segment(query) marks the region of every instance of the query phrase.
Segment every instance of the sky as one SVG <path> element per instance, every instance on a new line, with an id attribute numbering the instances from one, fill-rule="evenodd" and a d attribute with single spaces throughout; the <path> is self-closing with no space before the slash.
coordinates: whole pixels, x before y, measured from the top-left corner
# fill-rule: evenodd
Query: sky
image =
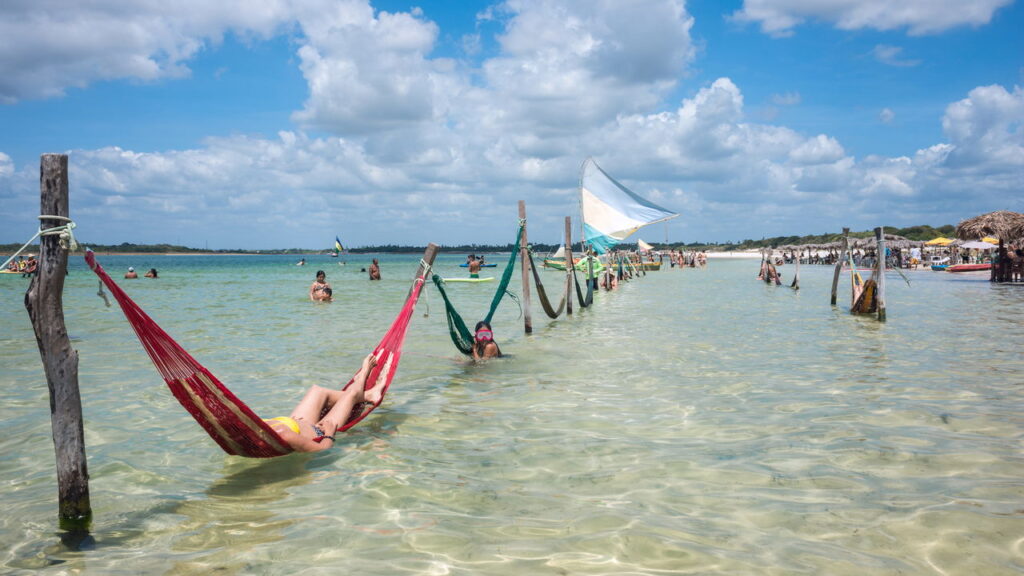
<path id="1" fill-rule="evenodd" d="M 741 1 L 617 0 L 443 1 L 207 0 L 6 0 L 0 4 L 0 243 L 25 243 L 38 229 L 40 154 L 69 154 L 71 213 L 79 240 L 98 244 L 163 243 L 214 249 L 331 248 L 336 235 L 346 246 L 513 243 L 518 224 L 517 202 L 524 199 L 531 242 L 558 243 L 569 215 L 578 230 L 580 166 L 589 157 L 636 193 L 681 215 L 633 235 L 651 242 L 726 242 L 887 226 L 946 225 L 992 210 L 1024 210 L 1024 0 L 745 0 Z"/>

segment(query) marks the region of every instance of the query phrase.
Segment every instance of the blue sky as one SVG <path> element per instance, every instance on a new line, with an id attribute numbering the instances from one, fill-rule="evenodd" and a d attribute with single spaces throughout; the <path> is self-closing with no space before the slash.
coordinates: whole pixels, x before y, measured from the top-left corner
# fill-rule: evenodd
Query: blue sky
<path id="1" fill-rule="evenodd" d="M 1024 10 L 1019 1 L 748 0 L 744 2 L 615 1 L 403 2 L 269 0 L 261 3 L 170 0 L 151 6 L 120 0 L 80 3 L 44 0 L 0 4 L 0 90 L 0 242 L 21 242 L 35 233 L 40 153 L 70 153 L 72 214 L 82 239 L 98 243 L 172 243 L 211 248 L 330 247 L 336 234 L 349 245 L 507 243 L 516 229 L 516 201 L 527 200 L 532 240 L 556 242 L 565 216 L 577 217 L 579 164 L 588 156 L 632 190 L 682 215 L 667 225 L 639 232 L 652 241 L 727 241 L 878 226 L 943 225 L 995 209 L 1024 210 Z"/>

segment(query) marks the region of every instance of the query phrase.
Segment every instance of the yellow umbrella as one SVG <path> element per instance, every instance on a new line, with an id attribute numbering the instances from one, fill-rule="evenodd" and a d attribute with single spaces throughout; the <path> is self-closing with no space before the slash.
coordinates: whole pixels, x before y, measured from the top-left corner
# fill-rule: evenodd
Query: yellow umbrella
<path id="1" fill-rule="evenodd" d="M 925 245 L 936 246 L 947 246 L 955 240 L 943 237 L 939 237 L 926 242 Z"/>
<path id="2" fill-rule="evenodd" d="M 982 242 L 986 242 L 998 246 L 999 242 L 999 239 L 989 236 L 985 237 L 981 239 Z"/>

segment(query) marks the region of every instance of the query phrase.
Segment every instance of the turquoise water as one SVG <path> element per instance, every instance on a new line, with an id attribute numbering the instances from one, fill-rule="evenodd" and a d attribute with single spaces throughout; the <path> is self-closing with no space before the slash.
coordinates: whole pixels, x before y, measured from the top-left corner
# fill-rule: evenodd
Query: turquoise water
<path id="1" fill-rule="evenodd" d="M 986 276 L 910 271 L 911 286 L 888 276 L 888 321 L 883 324 L 829 306 L 831 268 L 803 266 L 800 292 L 757 282 L 757 260 L 712 260 L 707 270 L 666 269 L 597 296 L 593 308 L 550 322 L 533 302 L 534 335 L 524 336 L 517 304 L 506 299 L 494 320 L 496 337 L 509 358 L 472 366 L 450 344 L 440 299 L 431 285 L 412 320 L 399 371 L 384 405 L 328 452 L 259 461 L 226 456 L 169 394 L 117 307 L 106 308 L 81 257 L 74 257 L 64 296 L 68 329 L 79 357 L 94 522 L 93 539 L 77 552 L 60 545 L 47 386 L 22 298 L 28 281 L 0 276 L 0 411 L 7 431 L 0 439 L 0 574 L 340 574 L 1018 574 L 1024 571 L 1024 380 L 1023 288 L 989 285 Z M 118 279 L 127 266 L 160 269 L 160 279 L 121 281 L 128 291 L 168 332 L 252 407 L 266 417 L 288 413 L 310 384 L 342 384 L 378 340 L 400 307 L 419 257 L 380 255 L 384 281 L 371 284 L 362 272 L 370 257 L 359 255 L 342 266 L 329 257 L 313 257 L 301 268 L 289 256 L 107 256 L 99 260 Z M 449 293 L 469 322 L 485 313 L 496 283 L 450 285 Z M 326 270 L 338 301 L 314 305 L 305 296 L 317 268 Z M 436 267 L 443 276 L 464 275 L 463 256 L 441 255 Z M 544 271 L 553 293 L 561 275 Z M 849 302 L 849 286 L 844 277 L 839 302 Z"/>

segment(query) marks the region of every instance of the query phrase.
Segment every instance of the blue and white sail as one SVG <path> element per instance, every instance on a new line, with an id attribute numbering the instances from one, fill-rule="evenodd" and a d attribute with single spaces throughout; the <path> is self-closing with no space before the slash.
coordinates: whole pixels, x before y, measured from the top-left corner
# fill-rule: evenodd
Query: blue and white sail
<path id="1" fill-rule="evenodd" d="M 597 253 L 602 254 L 606 252 L 642 227 L 676 217 L 678 214 L 661 207 L 637 195 L 609 176 L 589 157 L 583 164 L 580 183 L 584 241 L 592 246 Z"/>

